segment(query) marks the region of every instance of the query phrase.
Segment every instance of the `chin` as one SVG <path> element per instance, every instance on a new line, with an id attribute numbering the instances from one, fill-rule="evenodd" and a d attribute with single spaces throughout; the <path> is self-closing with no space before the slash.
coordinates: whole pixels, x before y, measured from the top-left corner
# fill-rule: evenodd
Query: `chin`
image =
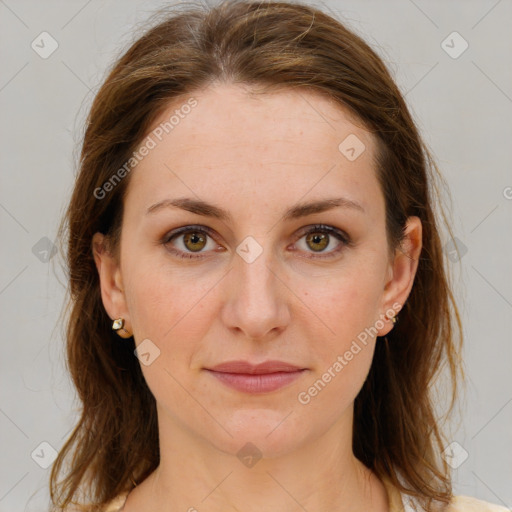
<path id="1" fill-rule="evenodd" d="M 207 439 L 221 451 L 239 457 L 252 454 L 258 457 L 272 458 L 281 456 L 293 451 L 306 441 L 307 431 L 303 421 L 300 426 L 291 407 L 280 410 L 261 409 L 243 410 L 238 410 L 228 418 L 219 421 L 233 437 L 231 437 L 220 429 L 216 429 L 218 435 L 213 437 L 211 431 L 207 433 Z"/>

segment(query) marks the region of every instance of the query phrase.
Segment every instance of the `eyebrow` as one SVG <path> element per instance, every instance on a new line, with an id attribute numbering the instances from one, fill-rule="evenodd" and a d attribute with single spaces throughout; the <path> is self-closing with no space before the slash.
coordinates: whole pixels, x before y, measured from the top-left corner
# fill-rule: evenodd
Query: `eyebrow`
<path id="1" fill-rule="evenodd" d="M 232 220 L 231 214 L 227 211 L 219 207 L 204 201 L 186 197 L 182 198 L 170 199 L 163 200 L 154 204 L 148 208 L 146 214 L 151 214 L 165 208 L 178 208 L 203 216 L 215 218 L 227 222 Z M 356 202 L 346 198 L 339 197 L 337 198 L 331 198 L 305 203 L 299 203 L 286 210 L 283 217 L 284 220 L 291 220 L 326 211 L 339 207 L 358 211 L 365 213 L 363 206 Z"/>

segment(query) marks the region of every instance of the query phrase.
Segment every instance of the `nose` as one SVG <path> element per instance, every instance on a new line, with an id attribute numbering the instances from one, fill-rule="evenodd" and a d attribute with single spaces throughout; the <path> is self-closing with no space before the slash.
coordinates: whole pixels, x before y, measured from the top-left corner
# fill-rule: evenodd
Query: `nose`
<path id="1" fill-rule="evenodd" d="M 285 284 L 285 277 L 271 257 L 265 250 L 255 261 L 250 262 L 246 261 L 236 253 L 234 260 L 233 267 L 226 277 L 228 280 L 225 285 L 225 299 L 221 314 L 221 318 L 224 324 L 238 336 L 255 341 L 262 341 L 274 338 L 285 330 L 290 320 L 290 312 L 289 308 L 290 292 Z"/>

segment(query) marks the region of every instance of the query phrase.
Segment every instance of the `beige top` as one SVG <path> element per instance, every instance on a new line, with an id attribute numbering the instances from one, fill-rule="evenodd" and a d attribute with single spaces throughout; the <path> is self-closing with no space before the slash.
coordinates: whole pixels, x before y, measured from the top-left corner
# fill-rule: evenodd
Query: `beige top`
<path id="1" fill-rule="evenodd" d="M 507 508 L 484 501 L 472 497 L 464 496 L 454 496 L 445 512 L 512 512 L 512 510 Z M 389 512 L 413 512 L 414 509 L 408 504 L 408 500 L 404 498 L 398 489 L 387 479 L 383 477 L 382 481 L 386 489 L 388 496 Z M 103 508 L 103 512 L 121 512 L 128 496 L 128 492 L 123 492 Z"/>

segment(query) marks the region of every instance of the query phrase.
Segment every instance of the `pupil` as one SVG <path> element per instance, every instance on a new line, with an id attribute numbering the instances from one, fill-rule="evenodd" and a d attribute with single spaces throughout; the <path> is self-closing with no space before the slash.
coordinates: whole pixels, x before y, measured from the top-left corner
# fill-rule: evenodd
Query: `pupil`
<path id="1" fill-rule="evenodd" d="M 312 247 L 313 250 L 321 250 L 325 249 L 328 244 L 328 239 L 327 235 L 323 233 L 320 234 L 316 233 L 318 234 L 313 234 L 308 237 L 308 242 L 311 242 L 316 245 L 320 245 L 321 247 L 320 248 L 316 248 Z"/>
<path id="2" fill-rule="evenodd" d="M 187 242 L 191 242 L 192 245 L 195 245 L 203 243 L 204 246 L 204 244 L 205 240 L 203 236 L 196 233 L 193 234 L 189 234 L 185 235 L 185 244 L 186 242 L 188 248 L 193 251 L 195 252 L 200 250 L 204 247 L 202 246 L 198 247 L 189 247 Z"/>

